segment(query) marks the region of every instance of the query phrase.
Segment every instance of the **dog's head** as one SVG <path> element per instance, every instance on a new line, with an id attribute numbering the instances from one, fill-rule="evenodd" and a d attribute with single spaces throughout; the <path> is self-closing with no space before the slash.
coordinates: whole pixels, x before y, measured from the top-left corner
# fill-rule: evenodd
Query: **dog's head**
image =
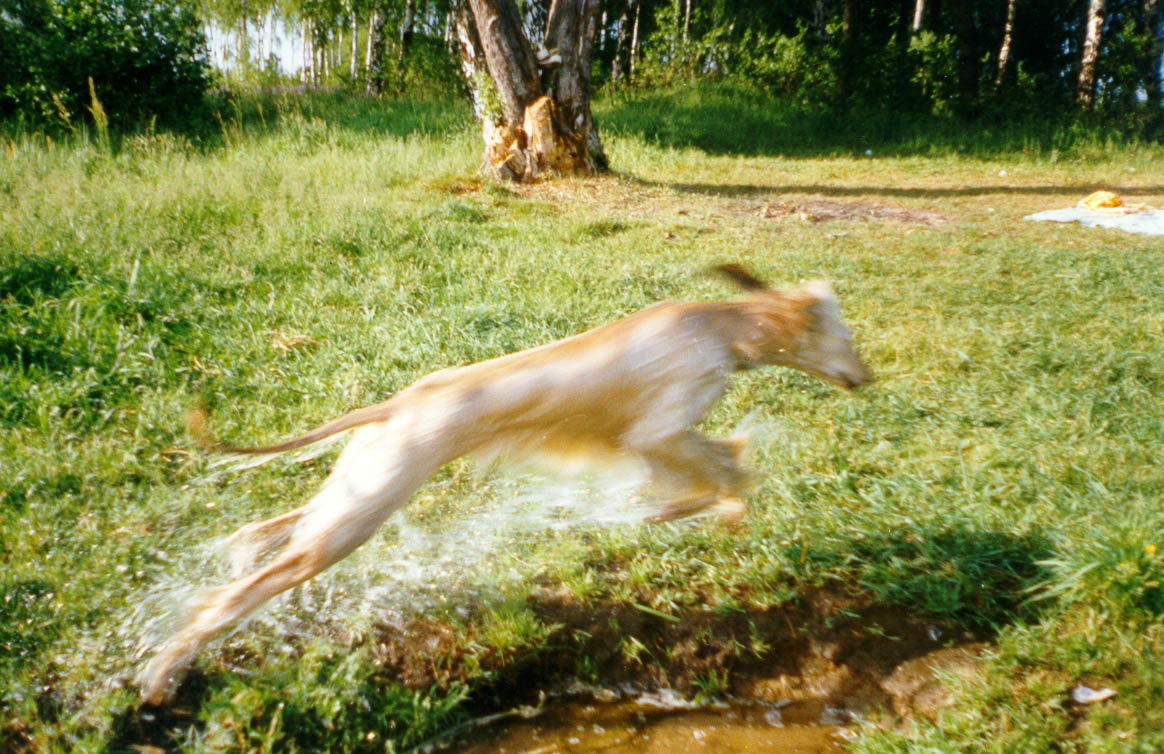
<path id="1" fill-rule="evenodd" d="M 723 265 L 715 268 L 752 294 L 747 301 L 748 327 L 737 339 L 736 350 L 747 365 L 785 365 L 815 375 L 847 389 L 855 388 L 873 381 L 873 374 L 860 358 L 853 345 L 851 332 L 841 319 L 836 295 L 827 281 L 813 281 L 789 290 L 774 290 L 739 266 Z"/>

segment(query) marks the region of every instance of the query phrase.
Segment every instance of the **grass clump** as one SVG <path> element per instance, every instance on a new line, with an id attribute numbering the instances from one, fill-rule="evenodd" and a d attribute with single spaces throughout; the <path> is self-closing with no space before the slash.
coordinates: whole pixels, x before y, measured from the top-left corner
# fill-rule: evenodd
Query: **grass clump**
<path id="1" fill-rule="evenodd" d="M 839 588 L 988 637 L 995 645 L 979 676 L 957 682 L 956 704 L 935 721 L 860 736 L 858 750 L 1042 750 L 1157 745 L 1163 677 L 1159 458 L 1164 374 L 1155 356 L 1164 334 L 1159 239 L 1021 221 L 1036 210 L 1069 205 L 1099 186 L 1160 206 L 1164 159 L 1146 146 L 1015 134 L 967 151 L 955 139 L 877 136 L 871 145 L 799 123 L 800 113 L 753 101 L 738 132 L 722 127 L 735 100 L 701 105 L 686 95 L 658 96 L 658 108 L 613 98 L 599 105 L 616 176 L 497 189 L 474 176 L 480 147 L 463 108 L 432 103 L 372 103 L 287 94 L 239 102 L 213 145 L 147 135 L 101 153 L 84 141 L 20 137 L 0 160 L 0 714 L 0 745 L 27 751 L 101 751 L 149 744 L 185 750 L 405 750 L 459 723 L 512 680 L 506 669 L 585 644 L 582 635 L 560 645 L 568 612 L 619 604 L 624 625 L 779 606 L 812 589 Z M 200 657 L 178 713 L 145 726 L 131 681 L 144 650 L 180 618 L 182 597 L 225 576 L 212 544 L 242 524 L 292 507 L 318 488 L 331 458 L 225 474 L 183 436 L 182 412 L 201 399 L 213 409 L 215 431 L 238 443 L 270 441 L 390 394 L 433 370 L 547 342 L 615 319 L 663 298 L 716 298 L 732 294 L 703 269 L 733 259 L 778 282 L 829 277 L 879 383 L 850 396 L 796 372 L 773 370 L 741 375 L 705 427 L 714 436 L 750 428 L 756 473 L 752 511 L 744 527 L 599 525 L 581 512 L 619 492 L 586 480 L 564 488 L 514 472 L 479 472 L 467 461 L 444 468 L 376 538 L 333 571 L 283 599 Z M 668 652 L 626 629 L 613 655 L 646 665 L 667 663 Z M 1078 682 L 1114 687 L 1119 705 L 1079 710 L 1065 700 Z M 694 687 L 709 699 L 731 689 L 737 673 L 701 668 Z M 407 643 L 409 619 L 444 627 L 434 650 Z M 598 661 L 575 655 L 561 664 L 601 683 Z M 743 632 L 739 652 L 772 653 L 769 637 Z M 422 660 L 412 665 L 379 646 L 391 636 Z M 528 607 L 533 594 L 562 602 L 554 618 Z M 899 219 L 868 219 L 853 207 L 900 209 Z M 573 508 L 539 508 L 544 499 L 575 501 Z"/>

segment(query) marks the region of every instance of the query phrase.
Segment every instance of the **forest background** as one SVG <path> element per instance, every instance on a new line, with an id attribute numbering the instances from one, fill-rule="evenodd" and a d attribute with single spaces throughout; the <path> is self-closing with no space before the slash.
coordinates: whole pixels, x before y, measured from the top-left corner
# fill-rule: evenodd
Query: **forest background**
<path id="1" fill-rule="evenodd" d="M 1164 17 L 1158 0 L 1003 0 L 986 3 L 952 0 L 740 2 L 724 0 L 603 0 L 596 10 L 592 79 L 594 87 L 655 87 L 693 80 L 727 82 L 755 93 L 848 113 L 874 108 L 965 119 L 991 117 L 1008 121 L 1102 115 L 1122 130 L 1157 131 L 1162 92 L 1161 61 Z M 459 93 L 466 87 L 457 66 L 456 2 L 439 0 L 207 0 L 197 3 L 156 0 L 5 0 L 0 5 L 0 55 L 10 58 L 0 68 L 0 120 L 55 130 L 90 118 L 94 94 L 118 126 L 139 125 L 152 120 L 189 127 L 206 91 L 222 92 L 238 85 L 336 87 L 359 93 L 439 97 Z M 517 5 L 530 40 L 538 43 L 550 3 L 525 2 Z M 216 69 L 210 70 L 207 38 L 214 41 Z"/>

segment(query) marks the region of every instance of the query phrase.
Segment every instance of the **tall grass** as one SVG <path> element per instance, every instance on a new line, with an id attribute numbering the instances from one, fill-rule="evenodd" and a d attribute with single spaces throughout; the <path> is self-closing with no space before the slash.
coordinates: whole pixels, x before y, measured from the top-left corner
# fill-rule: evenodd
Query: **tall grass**
<path id="1" fill-rule="evenodd" d="M 349 751 L 410 746 L 449 726 L 493 673 L 485 659 L 539 651 L 548 629 L 525 606 L 525 595 L 547 581 L 586 601 L 628 601 L 668 615 L 732 604 L 777 604 L 808 584 L 838 584 L 996 638 L 996 657 L 945 718 L 912 730 L 863 736 L 860 748 L 1005 751 L 1159 743 L 1161 720 L 1160 466 L 1164 279 L 1160 240 L 1020 221 L 1029 211 L 1072 203 L 1095 186 L 1162 203 L 1164 161 L 1153 148 L 1085 135 L 1006 134 L 992 143 L 876 127 L 866 143 L 856 123 L 828 127 L 808 114 L 736 99 L 697 100 L 684 93 L 603 101 L 599 108 L 616 176 L 519 190 L 481 185 L 475 174 L 480 145 L 465 108 L 428 103 L 356 103 L 320 95 L 275 95 L 222 110 L 215 145 L 166 134 L 138 134 L 105 148 L 80 139 L 51 143 L 31 135 L 12 141 L 0 163 L 0 744 L 32 751 L 101 751 L 141 739 L 132 679 L 145 629 L 175 617 L 178 597 L 219 574 L 205 546 L 245 522 L 290 508 L 312 494 L 329 464 L 272 464 L 231 476 L 214 466 L 183 437 L 181 413 L 197 399 L 212 405 L 216 431 L 242 443 L 275 439 L 391 393 L 434 369 L 529 347 L 600 324 L 665 297 L 712 298 L 731 294 L 701 270 L 731 258 L 776 281 L 831 277 L 879 383 L 853 396 L 779 369 L 744 375 L 707 423 L 713 435 L 751 426 L 757 475 L 753 513 L 739 533 L 702 525 L 573 527 L 523 533 L 506 542 L 506 562 L 471 582 L 456 573 L 410 607 L 414 615 L 455 626 L 462 682 L 409 690 L 378 670 L 372 648 L 327 606 L 361 607 L 355 596 L 385 582 L 363 578 L 418 528 L 436 537 L 519 495 L 505 478 L 454 463 L 358 559 L 210 649 L 199 662 L 197 708 L 167 722 L 165 743 L 193 751 L 285 749 Z M 941 211 L 944 225 L 831 221 L 764 215 L 764 206 L 809 198 Z M 1097 679 L 1119 690 L 1120 710 L 1101 710 L 1083 727 L 1063 699 L 1072 684 Z"/>

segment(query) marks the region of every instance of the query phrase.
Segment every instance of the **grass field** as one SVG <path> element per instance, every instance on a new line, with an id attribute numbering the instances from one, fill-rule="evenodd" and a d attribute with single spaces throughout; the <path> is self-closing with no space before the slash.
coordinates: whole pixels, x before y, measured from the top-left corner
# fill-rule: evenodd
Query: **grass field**
<path id="1" fill-rule="evenodd" d="M 577 678 L 601 684 L 604 670 L 534 604 L 547 589 L 598 615 L 625 607 L 666 622 L 696 615 L 746 616 L 824 588 L 973 633 L 990 644 L 975 673 L 950 679 L 954 703 L 937 716 L 862 728 L 856 751 L 1156 751 L 1164 748 L 1164 358 L 1164 239 L 1021 220 L 1027 213 L 1070 205 L 1099 187 L 1164 208 L 1164 152 L 1070 128 L 1030 134 L 962 128 L 933 133 L 874 120 L 838 126 L 819 116 L 733 99 L 674 94 L 607 99 L 598 109 L 614 174 L 531 186 L 490 186 L 475 177 L 480 139 L 461 106 L 343 101 L 332 98 L 266 98 L 224 113 L 217 144 L 196 146 L 171 134 L 55 141 L 30 134 L 7 143 L 0 177 L 0 750 L 28 752 L 145 750 L 404 751 L 537 684 L 540 658 L 563 656 Z M 718 298 L 734 294 L 705 268 L 731 259 L 778 283 L 830 278 L 878 383 L 852 395 L 786 369 L 743 374 L 705 427 L 715 436 L 745 425 L 756 433 L 754 508 L 743 527 L 729 532 L 708 522 L 650 527 L 600 520 L 619 491 L 590 479 L 560 487 L 523 469 L 480 469 L 469 460 L 446 467 L 364 551 L 206 650 L 172 710 L 140 710 L 132 679 L 150 645 L 177 621 L 184 597 L 224 576 L 213 543 L 245 522 L 294 507 L 318 486 L 332 457 L 231 472 L 192 446 L 181 417 L 198 400 L 211 406 L 215 431 L 242 444 L 272 441 L 394 392 L 432 370 L 530 347 L 604 323 L 663 298 Z M 627 630 L 611 650 L 625 663 L 667 666 L 669 655 Z M 697 677 L 692 685 L 708 697 L 734 689 L 731 664 Z M 1114 700 L 1086 708 L 1068 701 L 1076 684 L 1114 688 Z M 740 655 L 777 652 L 756 624 Z M 578 514 L 545 509 L 554 495 L 577 498 Z"/>

